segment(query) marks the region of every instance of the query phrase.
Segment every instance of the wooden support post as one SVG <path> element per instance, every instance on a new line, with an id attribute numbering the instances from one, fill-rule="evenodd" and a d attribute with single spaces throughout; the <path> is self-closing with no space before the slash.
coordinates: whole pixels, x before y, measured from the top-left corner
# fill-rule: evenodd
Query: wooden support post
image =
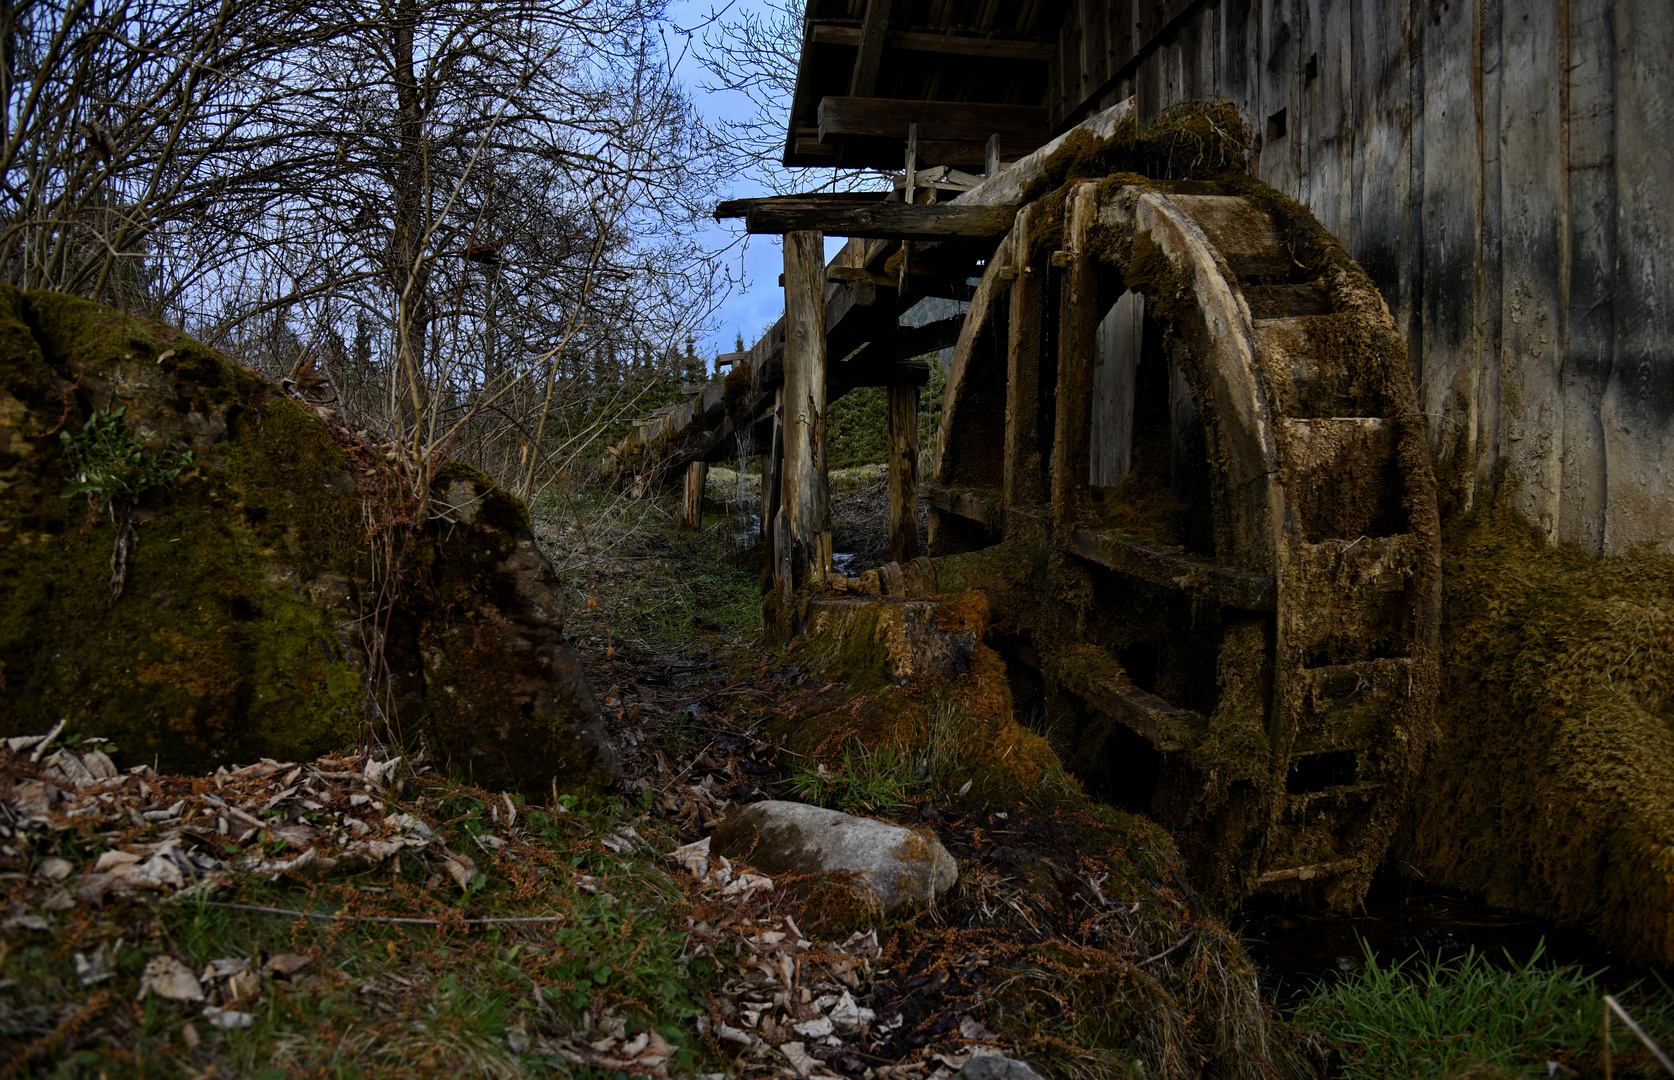
<path id="1" fill-rule="evenodd" d="M 888 389 L 888 431 L 890 447 L 888 465 L 890 521 L 890 548 L 892 561 L 904 564 L 918 556 L 917 480 L 919 391 L 915 385 L 890 385 Z"/>
<path id="2" fill-rule="evenodd" d="M 905 185 L 903 189 L 903 202 L 910 206 L 916 204 L 917 146 L 917 138 L 918 128 L 916 122 L 908 125 L 908 134 L 905 155 Z M 912 241 L 904 238 L 901 245 L 901 259 L 898 282 L 898 293 L 904 297 L 908 290 Z"/>
<path id="3" fill-rule="evenodd" d="M 1020 211 L 1014 238 L 1006 255 L 1013 275 L 1008 324 L 1005 439 L 1002 491 L 1008 533 L 1027 522 L 1038 521 L 1040 508 L 1046 500 L 1045 468 L 1039 443 L 1041 355 L 1043 336 L 1043 309 L 1047 273 L 1044 259 L 1038 267 L 1030 262 L 1027 242 L 1029 206 Z"/>
<path id="4" fill-rule="evenodd" d="M 682 529 L 701 530 L 703 504 L 708 468 L 708 463 L 703 461 L 694 461 L 689 463 L 686 470 L 681 515 L 679 524 Z"/>
<path id="5" fill-rule="evenodd" d="M 990 136 L 986 145 L 984 158 L 985 164 L 985 177 L 991 177 L 997 175 L 1001 168 L 1000 159 L 1000 137 L 997 133 Z"/>
<path id="6" fill-rule="evenodd" d="M 784 444 L 784 467 L 780 500 L 788 521 L 787 551 L 778 552 L 779 566 L 785 566 L 788 554 L 792 587 L 824 581 L 832 566 L 831 530 L 827 476 L 825 419 L 827 372 L 825 312 L 825 267 L 822 232 L 800 231 L 784 235 L 786 333 L 782 417 Z"/>
<path id="7" fill-rule="evenodd" d="M 1068 536 L 1067 530 L 1082 522 L 1089 496 L 1090 429 L 1098 309 L 1098 280 L 1088 238 L 1097 212 L 1097 186 L 1091 182 L 1075 186 L 1066 205 L 1065 262 L 1058 343 L 1055 434 L 1052 458 L 1051 494 L 1055 529 Z"/>
<path id="8" fill-rule="evenodd" d="M 781 503 L 784 452 L 783 413 L 783 388 L 775 391 L 775 410 L 772 422 L 772 432 L 764 452 L 762 466 L 761 510 L 760 515 L 762 532 L 767 548 L 767 561 L 770 566 L 777 567 L 776 536 L 774 529 Z"/>

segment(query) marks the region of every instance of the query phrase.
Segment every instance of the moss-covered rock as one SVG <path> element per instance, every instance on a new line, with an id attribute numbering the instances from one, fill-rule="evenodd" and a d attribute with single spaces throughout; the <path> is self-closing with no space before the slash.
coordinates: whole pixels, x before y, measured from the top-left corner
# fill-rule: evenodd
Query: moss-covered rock
<path id="1" fill-rule="evenodd" d="M 363 736 L 378 713 L 371 703 L 367 642 L 381 639 L 396 730 L 425 740 L 487 785 L 536 789 L 608 782 L 615 763 L 579 669 L 560 643 L 563 606 L 551 571 L 534 547 L 522 506 L 481 477 L 444 465 L 432 483 L 440 516 L 411 538 L 393 610 L 380 603 L 367 541 L 367 502 L 392 486 L 365 454 L 356 463 L 327 425 L 269 383 L 169 327 L 68 296 L 0 288 L 0 735 L 36 732 L 66 718 L 75 731 L 111 738 L 128 758 L 186 774 L 259 757 L 305 759 Z M 193 452 L 193 466 L 175 483 L 138 496 L 125 588 L 111 600 L 113 528 L 100 507 L 59 497 L 72 477 L 58 432 L 78 432 L 94 413 L 118 411 L 135 440 L 152 451 L 173 443 Z M 368 615 L 384 606 L 377 634 Z"/>

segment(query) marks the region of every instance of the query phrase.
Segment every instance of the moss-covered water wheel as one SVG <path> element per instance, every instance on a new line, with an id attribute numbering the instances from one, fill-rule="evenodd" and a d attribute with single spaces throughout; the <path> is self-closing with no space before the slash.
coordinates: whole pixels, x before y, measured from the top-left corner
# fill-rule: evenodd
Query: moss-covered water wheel
<path id="1" fill-rule="evenodd" d="M 933 507 L 930 560 L 908 574 L 907 589 L 946 589 L 981 561 L 1008 560 L 1015 596 L 995 602 L 997 642 L 1015 661 L 1018 706 L 1041 710 L 1069 761 L 1097 792 L 1157 815 L 1178 837 L 1202 889 L 1230 903 L 1260 891 L 1299 892 L 1337 907 L 1357 901 L 1382 857 L 1427 743 L 1436 685 L 1440 571 L 1434 480 L 1402 339 L 1371 281 L 1302 207 L 1246 177 L 1167 183 L 1123 175 L 1070 183 L 1026 206 L 983 274 L 954 359 L 940 429 L 940 460 L 925 493 Z"/>

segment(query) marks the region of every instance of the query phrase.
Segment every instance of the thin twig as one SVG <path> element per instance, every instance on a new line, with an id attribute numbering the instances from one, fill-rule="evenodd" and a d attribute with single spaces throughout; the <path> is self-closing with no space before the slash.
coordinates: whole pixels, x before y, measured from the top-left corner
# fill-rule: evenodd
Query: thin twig
<path id="1" fill-rule="evenodd" d="M 1674 1076 L 1674 1062 L 1611 995 L 1605 995 L 1603 1001 L 1607 1009 L 1607 1019 L 1609 1012 L 1613 1012 L 1656 1059 L 1665 1070 Z"/>
<path id="2" fill-rule="evenodd" d="M 1193 938 L 1193 933 L 1189 933 L 1173 945 L 1159 953 L 1146 959 L 1141 962 L 1141 966 L 1147 965 L 1163 959 L 1189 942 Z"/>

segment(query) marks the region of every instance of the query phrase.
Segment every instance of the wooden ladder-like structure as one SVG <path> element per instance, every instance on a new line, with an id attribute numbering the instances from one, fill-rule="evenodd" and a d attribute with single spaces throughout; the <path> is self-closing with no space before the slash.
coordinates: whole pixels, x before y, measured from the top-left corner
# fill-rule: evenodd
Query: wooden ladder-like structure
<path id="1" fill-rule="evenodd" d="M 1059 632 L 1066 616 L 1044 616 L 1031 645 L 1044 673 L 1092 710 L 1139 734 L 1162 760 L 1153 810 L 1176 835 L 1201 887 L 1232 902 L 1257 891 L 1311 891 L 1338 906 L 1357 901 L 1383 854 L 1426 745 L 1436 685 L 1440 570 L 1434 483 L 1401 336 L 1366 276 L 1301 208 L 1276 196 L 1219 194 L 1204 184 L 1114 187 L 1086 182 L 1064 192 L 1062 248 L 1042 250 L 1044 204 L 1027 205 L 987 266 L 955 353 L 940 429 L 941 460 L 923 494 L 933 506 L 932 555 L 975 550 L 1006 536 L 1037 535 L 1058 553 L 1056 579 L 1092 574 L 1087 590 L 1108 600 L 1077 612 L 1078 634 Z M 1132 477 L 1149 467 L 1182 503 L 1183 536 L 1153 537 L 1133 525 L 1134 480 L 1111 476 L 1125 462 Z M 1189 701 L 1170 701 L 1162 680 L 1122 666 L 1120 643 L 1142 639 L 1127 655 L 1160 657 L 1151 667 L 1200 673 L 1173 681 Z M 1168 464 L 1159 471 L 1157 443 L 1166 427 Z"/>

